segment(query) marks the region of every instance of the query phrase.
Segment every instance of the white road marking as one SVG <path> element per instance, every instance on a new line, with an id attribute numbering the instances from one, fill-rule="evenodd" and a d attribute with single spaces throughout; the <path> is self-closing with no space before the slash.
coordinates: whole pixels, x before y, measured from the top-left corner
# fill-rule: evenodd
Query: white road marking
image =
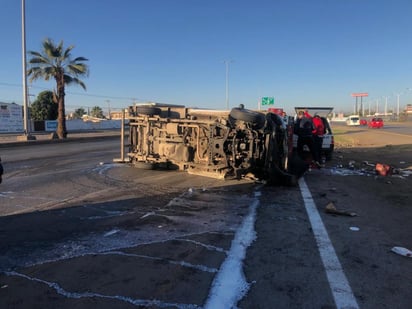
<path id="1" fill-rule="evenodd" d="M 299 185 L 306 209 L 317 244 L 322 261 L 337 308 L 354 309 L 359 308 L 357 302 L 337 256 L 321 218 L 308 188 L 302 176 L 299 181 Z"/>

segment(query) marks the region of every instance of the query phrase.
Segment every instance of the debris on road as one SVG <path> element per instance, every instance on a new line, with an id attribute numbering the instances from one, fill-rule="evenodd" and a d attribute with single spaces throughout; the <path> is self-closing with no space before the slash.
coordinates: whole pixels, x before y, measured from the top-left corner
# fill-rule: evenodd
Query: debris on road
<path id="1" fill-rule="evenodd" d="M 401 255 L 407 257 L 412 257 L 412 251 L 409 250 L 409 249 L 402 247 L 394 247 L 390 250 L 393 252 L 399 255 Z"/>
<path id="2" fill-rule="evenodd" d="M 383 176 L 388 176 L 393 174 L 394 169 L 390 165 L 382 163 L 377 163 L 375 167 L 375 170 L 378 175 Z"/>
<path id="3" fill-rule="evenodd" d="M 327 204 L 325 208 L 325 212 L 331 214 L 347 216 L 350 216 L 353 217 L 358 215 L 354 212 L 350 212 L 345 210 L 338 210 L 332 202 L 331 202 Z"/>
<path id="4" fill-rule="evenodd" d="M 329 170 L 331 174 L 336 175 L 347 176 L 351 175 L 368 176 L 375 176 L 376 178 L 380 176 L 386 177 L 390 176 L 395 178 L 406 179 L 404 178 L 412 175 L 412 166 L 404 168 L 398 168 L 385 163 L 373 163 L 369 161 L 364 161 L 358 165 L 356 161 L 350 160 L 347 165 L 345 164 L 339 163 L 335 166 L 330 168 Z"/>

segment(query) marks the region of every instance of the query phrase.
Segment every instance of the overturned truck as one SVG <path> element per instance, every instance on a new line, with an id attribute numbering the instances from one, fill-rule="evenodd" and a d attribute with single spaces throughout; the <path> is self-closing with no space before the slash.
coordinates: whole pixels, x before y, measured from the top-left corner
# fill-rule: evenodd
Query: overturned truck
<path id="1" fill-rule="evenodd" d="M 128 131 L 129 139 L 128 162 L 136 167 L 145 169 L 164 168 L 174 168 L 194 174 L 218 178 L 241 178 L 251 176 L 271 183 L 290 184 L 296 184 L 296 176 L 290 173 L 289 160 L 292 147 L 292 132 L 288 129 L 293 124 L 285 124 L 284 120 L 277 114 L 245 109 L 241 107 L 229 110 L 208 110 L 175 105 L 154 103 L 130 106 L 128 112 Z"/>

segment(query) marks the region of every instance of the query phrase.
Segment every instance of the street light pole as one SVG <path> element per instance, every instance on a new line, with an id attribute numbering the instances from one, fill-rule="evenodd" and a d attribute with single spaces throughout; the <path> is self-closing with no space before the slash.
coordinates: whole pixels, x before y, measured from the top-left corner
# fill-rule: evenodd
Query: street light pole
<path id="1" fill-rule="evenodd" d="M 23 103 L 24 131 L 24 135 L 28 135 L 28 118 L 27 116 L 28 112 L 27 101 L 28 103 L 27 97 L 28 99 L 27 82 L 26 57 L 26 40 L 25 19 L 25 0 L 22 0 L 22 50 L 23 80 Z"/>
<path id="2" fill-rule="evenodd" d="M 110 100 L 106 100 L 108 107 L 108 119 L 111 120 L 111 111 L 110 104 Z"/>
<path id="3" fill-rule="evenodd" d="M 376 109 L 375 114 L 377 115 L 379 111 L 379 99 L 376 99 Z"/>
<path id="4" fill-rule="evenodd" d="M 228 111 L 229 109 L 229 63 L 233 62 L 230 60 L 225 60 L 224 63 L 225 63 L 226 73 L 226 107 Z"/>
<path id="5" fill-rule="evenodd" d="M 26 40 L 25 17 L 25 0 L 22 0 L 21 4 L 22 6 L 22 52 L 23 86 L 23 122 L 24 134 L 23 139 L 32 140 L 36 138 L 30 135 L 30 132 L 28 124 L 28 99 L 27 76 L 26 53 Z"/>
<path id="6" fill-rule="evenodd" d="M 401 96 L 400 92 L 398 95 L 397 93 L 397 116 L 399 122 L 400 116 L 400 94 Z"/>

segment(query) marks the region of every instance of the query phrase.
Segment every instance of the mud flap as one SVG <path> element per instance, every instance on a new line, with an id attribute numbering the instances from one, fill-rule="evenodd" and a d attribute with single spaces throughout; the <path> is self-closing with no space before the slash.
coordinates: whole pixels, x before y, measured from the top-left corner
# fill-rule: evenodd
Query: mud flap
<path id="1" fill-rule="evenodd" d="M 309 168 L 309 164 L 304 160 L 295 152 L 293 152 L 290 157 L 289 160 L 289 170 L 288 168 L 289 173 L 293 174 L 296 178 L 300 178 Z"/>

